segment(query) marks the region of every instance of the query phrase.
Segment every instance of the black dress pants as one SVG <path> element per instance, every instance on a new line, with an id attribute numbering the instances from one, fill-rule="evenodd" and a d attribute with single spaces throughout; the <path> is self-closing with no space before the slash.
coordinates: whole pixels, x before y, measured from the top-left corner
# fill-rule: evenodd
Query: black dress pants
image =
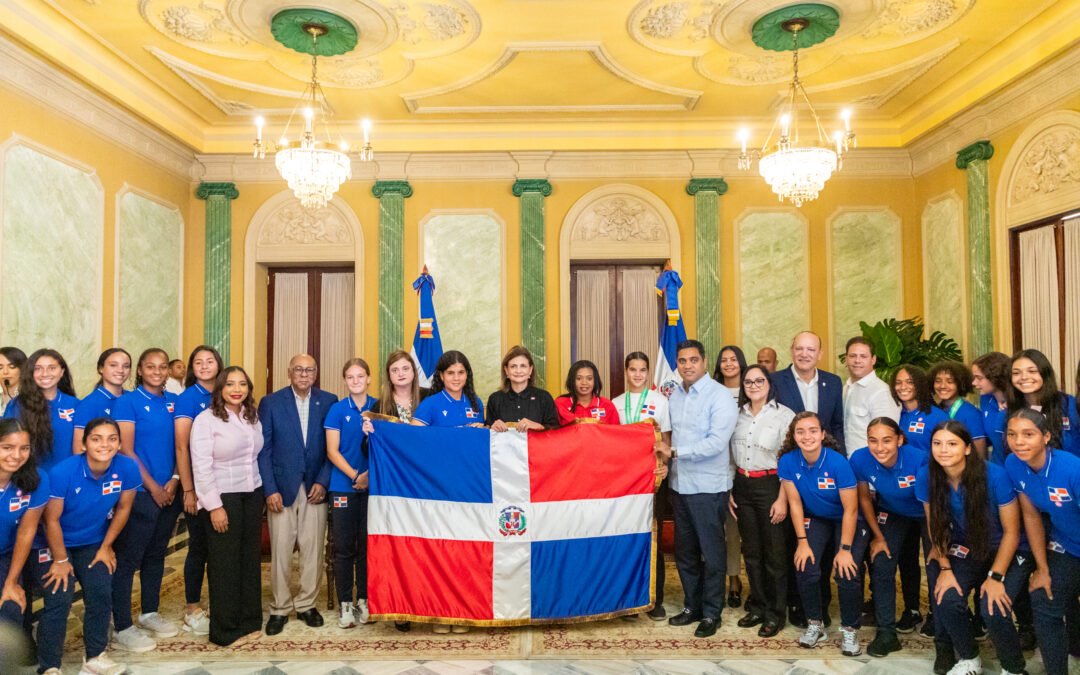
<path id="1" fill-rule="evenodd" d="M 770 509 L 780 492 L 780 481 L 776 475 L 771 475 L 751 478 L 736 472 L 733 488 L 739 533 L 742 543 L 742 554 L 750 586 L 748 611 L 780 625 L 784 624 L 786 613 L 787 576 L 788 559 L 785 532 L 792 528 L 786 519 L 778 524 L 772 524 L 770 517 Z"/>
<path id="2" fill-rule="evenodd" d="M 728 491 L 718 493 L 672 494 L 672 500 L 674 509 L 675 559 L 677 569 L 684 592 L 684 607 L 694 613 L 706 618 L 720 619 L 725 602 L 726 566 L 726 544 L 724 531 L 725 515 L 727 511 Z"/>
<path id="3" fill-rule="evenodd" d="M 221 498 L 228 520 L 227 530 L 220 533 L 213 529 L 209 511 L 200 511 L 208 537 L 207 571 L 210 603 L 210 642 L 225 647 L 243 636 L 260 630 L 262 626 L 262 580 L 260 558 L 261 520 L 264 504 L 263 489 L 259 488 L 252 492 L 222 494 Z"/>

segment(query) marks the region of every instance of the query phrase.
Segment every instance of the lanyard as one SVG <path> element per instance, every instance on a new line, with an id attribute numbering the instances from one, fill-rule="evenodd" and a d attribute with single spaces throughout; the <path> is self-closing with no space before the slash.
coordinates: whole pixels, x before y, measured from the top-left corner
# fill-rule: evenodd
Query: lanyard
<path id="1" fill-rule="evenodd" d="M 949 419 L 955 419 L 956 414 L 960 408 L 963 402 L 963 399 L 959 398 L 952 404 L 948 411 Z"/>
<path id="2" fill-rule="evenodd" d="M 631 402 L 632 394 L 629 392 L 625 393 L 624 406 L 625 418 L 629 421 L 626 423 L 635 423 L 640 421 L 642 407 L 648 394 L 647 388 L 640 394 L 637 406 L 632 409 Z M 632 410 L 635 412 L 632 415 Z"/>

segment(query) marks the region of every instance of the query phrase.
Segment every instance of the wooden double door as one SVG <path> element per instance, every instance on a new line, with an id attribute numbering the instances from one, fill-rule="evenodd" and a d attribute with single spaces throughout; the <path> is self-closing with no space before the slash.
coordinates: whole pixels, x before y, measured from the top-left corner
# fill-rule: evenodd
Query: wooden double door
<path id="1" fill-rule="evenodd" d="M 570 292 L 571 312 L 571 361 L 586 359 L 596 363 L 604 386 L 603 395 L 612 399 L 625 391 L 624 357 L 634 351 L 645 352 L 654 368 L 659 346 L 659 333 L 663 308 L 661 297 L 656 293 L 655 284 L 662 270 L 663 261 L 644 261 L 635 263 L 615 262 L 572 263 Z"/>

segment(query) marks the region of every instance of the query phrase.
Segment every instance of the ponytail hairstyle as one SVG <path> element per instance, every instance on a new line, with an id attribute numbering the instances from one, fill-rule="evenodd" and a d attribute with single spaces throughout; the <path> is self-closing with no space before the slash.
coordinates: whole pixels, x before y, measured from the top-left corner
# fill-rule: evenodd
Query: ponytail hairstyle
<path id="1" fill-rule="evenodd" d="M 867 431 L 874 426 L 885 426 L 894 432 L 902 442 L 898 447 L 907 441 L 906 436 L 897 421 L 890 417 L 883 416 L 872 419 L 867 426 Z"/>
<path id="2" fill-rule="evenodd" d="M 135 382 L 136 387 L 142 386 L 143 382 L 140 371 L 146 359 L 153 354 L 161 354 L 168 363 L 169 359 L 169 355 L 163 348 L 152 347 L 146 349 L 141 353 L 137 363 L 136 369 Z"/>
<path id="3" fill-rule="evenodd" d="M 579 360 L 571 365 L 565 384 L 567 393 L 573 403 L 571 409 L 577 404 L 576 377 L 579 371 L 585 369 L 591 370 L 594 380 L 592 395 L 596 398 L 600 396 L 603 386 L 597 366 L 592 361 L 586 360 Z"/>
<path id="4" fill-rule="evenodd" d="M 248 385 L 248 394 L 241 404 L 240 417 L 250 425 L 255 425 L 258 421 L 257 410 L 255 404 L 253 392 L 253 383 L 243 368 L 239 366 L 231 366 L 224 369 L 217 375 L 211 397 L 210 408 L 214 416 L 224 421 L 228 422 L 228 413 L 225 404 L 223 390 L 231 373 L 237 372 L 243 375 Z"/>
<path id="5" fill-rule="evenodd" d="M 1005 354 L 997 351 L 984 354 L 976 358 L 972 363 L 972 367 L 978 367 L 985 378 L 993 385 L 995 389 L 1001 391 L 1008 400 L 1009 392 L 1012 388 L 1011 381 L 1011 359 Z"/>
<path id="6" fill-rule="evenodd" d="M 130 366 L 131 360 L 131 355 L 125 349 L 118 347 L 112 347 L 102 352 L 97 360 L 96 371 L 99 374 L 99 378 L 94 387 L 100 387 L 104 385 L 102 371 L 104 366 L 109 357 L 117 353 L 122 353 L 128 357 Z"/>
<path id="7" fill-rule="evenodd" d="M 929 414 L 934 406 L 934 401 L 932 385 L 932 380 L 921 367 L 910 364 L 903 364 L 892 374 L 889 384 L 894 403 L 903 406 L 896 392 L 896 379 L 900 372 L 906 372 L 912 380 L 914 392 L 917 404 L 916 409 L 925 414 Z"/>
<path id="8" fill-rule="evenodd" d="M 443 373 L 453 365 L 460 364 L 465 368 L 467 376 L 463 391 L 464 395 L 475 410 L 480 411 L 480 401 L 474 389 L 472 368 L 467 358 L 462 352 L 455 350 L 445 351 L 439 359 L 434 370 L 432 382 L 432 395 L 444 390 Z"/>
<path id="9" fill-rule="evenodd" d="M 1048 420 L 1042 413 L 1031 408 L 1023 408 L 1013 413 L 1009 414 L 1008 421 L 1015 419 L 1023 419 L 1032 422 L 1038 431 L 1045 435 L 1050 433 Z M 1006 456 L 1012 453 L 1011 448 L 1006 441 Z M 1045 445 L 1048 452 L 1053 447 L 1052 440 Z M 1006 430 L 1008 425 L 1007 421 Z"/>
<path id="10" fill-rule="evenodd" d="M 40 477 L 37 471 L 32 449 L 28 459 L 13 473 L 11 480 L 16 486 L 20 490 L 25 494 L 31 493 L 39 487 Z M 0 440 L 12 434 L 25 433 L 30 436 L 29 432 L 18 419 L 17 418 L 0 419 Z"/>
<path id="11" fill-rule="evenodd" d="M 986 510 L 990 500 L 986 463 L 972 447 L 972 438 L 964 423 L 954 420 L 947 420 L 935 426 L 933 436 L 943 431 L 957 436 L 965 446 L 972 450 L 965 456 L 965 465 L 960 478 L 960 489 L 963 494 L 965 520 L 964 524 L 956 523 L 950 505 L 950 487 L 948 477 L 943 467 L 938 463 L 931 450 L 928 469 L 929 481 L 930 540 L 942 555 L 947 555 L 951 542 L 951 536 L 954 528 L 961 526 L 966 533 L 967 545 L 974 560 L 985 560 L 989 554 L 989 520 Z"/>
<path id="12" fill-rule="evenodd" d="M 100 426 L 111 426 L 119 437 L 120 433 L 118 423 L 109 417 L 98 417 L 87 423 L 84 429 L 83 444 L 84 450 L 86 446 L 86 440 L 90 435 L 93 430 Z"/>
<path id="13" fill-rule="evenodd" d="M 191 352 L 187 361 L 185 379 L 183 384 L 185 388 L 193 386 L 197 381 L 193 368 L 193 363 L 196 356 L 199 352 L 205 351 L 211 353 L 217 364 L 217 373 L 219 376 L 224 368 L 224 364 L 219 352 L 214 346 L 203 344 L 194 348 Z"/>
<path id="14" fill-rule="evenodd" d="M 63 371 L 58 383 L 58 391 L 74 397 L 75 393 L 68 365 L 60 353 L 53 349 L 45 348 L 33 352 L 20 372 L 19 393 L 19 418 L 25 430 L 29 432 L 31 441 L 31 453 L 38 465 L 51 456 L 53 439 L 50 405 L 34 378 L 34 369 L 41 358 L 48 357 L 57 361 Z"/>
<path id="15" fill-rule="evenodd" d="M 641 360 L 645 362 L 647 368 L 651 368 L 649 357 L 644 352 L 638 351 L 634 351 L 628 354 L 627 354 L 624 360 L 624 369 L 629 367 L 630 362 L 634 360 Z"/>
<path id="16" fill-rule="evenodd" d="M 346 361 L 342 369 L 342 377 L 344 378 L 349 369 L 355 366 L 361 367 L 370 378 L 371 370 L 367 362 L 363 358 L 355 357 L 357 358 L 352 358 Z"/>
<path id="17" fill-rule="evenodd" d="M 413 373 L 410 398 L 410 410 L 414 412 L 420 400 L 419 372 L 416 364 L 409 353 L 399 349 L 391 353 L 387 359 L 380 385 L 380 394 L 376 408 L 377 413 L 389 416 L 398 417 L 398 412 L 394 396 L 394 388 L 390 376 L 390 368 L 396 363 L 403 360 L 408 362 L 412 369 Z"/>
<path id="18" fill-rule="evenodd" d="M 794 433 L 797 423 L 803 420 L 812 418 L 818 421 L 823 433 L 822 446 L 822 452 L 827 448 L 834 450 L 840 446 L 838 442 L 826 429 L 817 413 L 809 411 L 804 411 L 796 414 L 789 425 L 785 438 L 778 453 L 778 457 L 782 456 L 794 450 L 800 449 L 794 437 Z"/>
<path id="19" fill-rule="evenodd" d="M 1051 443 L 1053 447 L 1061 448 L 1063 444 L 1063 432 L 1062 417 L 1066 414 L 1063 403 L 1064 397 L 1058 388 L 1054 370 L 1048 359 L 1041 351 L 1033 349 L 1023 349 L 1013 355 L 1011 366 L 1014 366 L 1017 360 L 1024 358 L 1035 364 L 1043 381 L 1042 387 L 1038 393 L 1038 403 L 1041 407 L 1041 412 L 1045 416 L 1051 436 Z M 1018 410 L 1028 407 L 1025 396 L 1012 383 L 1010 370 L 1010 382 L 1007 390 L 1008 410 L 1010 415 Z"/>

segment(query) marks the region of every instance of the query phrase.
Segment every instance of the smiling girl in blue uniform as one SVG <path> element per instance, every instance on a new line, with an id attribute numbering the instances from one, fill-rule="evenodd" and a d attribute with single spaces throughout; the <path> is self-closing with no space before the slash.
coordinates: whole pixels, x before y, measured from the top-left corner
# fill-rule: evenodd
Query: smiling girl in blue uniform
<path id="1" fill-rule="evenodd" d="M 94 390 L 79 403 L 74 416 L 73 454 L 81 453 L 83 431 L 88 421 L 100 417 L 112 417 L 115 403 L 124 393 L 123 387 L 130 375 L 132 363 L 130 355 L 125 349 L 114 347 L 102 352 L 97 361 L 97 369 L 99 379 Z"/>
<path id="2" fill-rule="evenodd" d="M 79 402 L 75 395 L 71 376 L 65 360 L 59 353 L 51 349 L 40 349 L 31 354 L 20 374 L 19 394 L 5 410 L 4 418 L 18 418 L 26 430 L 30 433 L 33 459 L 38 467 L 47 470 L 72 454 L 72 446 L 74 415 Z"/>
<path id="3" fill-rule="evenodd" d="M 368 621 L 367 590 L 367 534 L 368 460 L 362 413 L 371 409 L 379 402 L 367 393 L 370 377 L 369 365 L 362 359 L 354 358 L 346 362 L 342 372 L 349 394 L 330 408 L 324 422 L 327 456 L 333 466 L 329 486 L 333 538 L 336 593 L 339 604 L 339 627 L 347 629 Z"/>
<path id="4" fill-rule="evenodd" d="M 1008 413 L 1008 395 L 1012 388 L 1011 379 L 1011 358 L 1000 352 L 990 352 L 975 359 L 972 364 L 972 385 L 980 395 L 979 408 L 983 418 L 983 427 L 991 447 L 989 461 L 1002 466 L 1009 451 L 1005 440 L 1006 424 Z"/>
<path id="5" fill-rule="evenodd" d="M 808 625 L 798 644 L 806 648 L 815 647 L 826 638 L 820 592 L 821 562 L 828 546 L 836 549 L 834 566 L 841 611 L 842 654 L 853 657 L 861 653 L 857 632 L 863 598 L 863 582 L 861 564 L 868 540 L 869 530 L 859 515 L 856 478 L 846 458 L 834 449 L 838 442 L 824 430 L 816 413 L 805 411 L 796 415 L 789 428 L 778 463 L 778 474 L 788 500 L 790 517 L 798 542 L 794 558 L 796 578 Z"/>
<path id="6" fill-rule="evenodd" d="M 188 532 L 188 544 L 184 567 L 185 603 L 181 627 L 198 635 L 207 635 L 210 629 L 209 618 L 200 605 L 208 551 L 208 533 L 200 514 L 193 480 L 189 446 L 192 425 L 195 417 L 209 407 L 216 378 L 225 365 L 216 349 L 208 345 L 199 345 L 190 354 L 187 364 L 184 390 L 177 398 L 174 417 L 174 428 L 177 469 L 183 493 L 182 500 L 185 524 Z"/>
<path id="7" fill-rule="evenodd" d="M 153 348 L 143 351 L 137 362 L 136 389 L 117 401 L 115 417 L 121 431 L 121 452 L 138 463 L 143 485 L 136 494 L 129 521 L 116 544 L 118 562 L 113 587 L 114 640 L 120 648 L 135 651 L 146 651 L 157 646 L 153 639 L 132 624 L 131 601 L 133 578 L 136 571 L 140 572 L 142 613 L 139 617 L 140 627 L 158 637 L 169 637 L 178 634 L 177 626 L 157 613 L 167 545 L 182 506 L 177 494 L 179 476 L 175 473 L 176 463 L 174 420 L 176 396 L 163 390 L 170 360 L 164 350 Z"/>
<path id="8" fill-rule="evenodd" d="M 72 604 L 75 580 L 83 588 L 83 637 L 86 658 L 81 673 L 110 674 L 124 672 L 123 666 L 115 663 L 105 654 L 112 599 L 112 581 L 119 560 L 113 544 L 126 522 L 140 481 L 139 470 L 135 462 L 119 454 L 121 433 L 115 422 L 106 417 L 89 421 L 84 430 L 84 453 L 69 458 L 52 467 L 49 476 L 51 498 L 44 511 L 51 558 L 33 560 L 34 576 L 44 592 L 44 606 L 37 633 L 39 666 L 46 675 L 59 675 L 67 621 Z"/>
<path id="9" fill-rule="evenodd" d="M 1076 626 L 1066 620 L 1070 607 L 1080 593 L 1080 458 L 1053 448 L 1047 420 L 1040 412 L 1022 408 L 1010 417 L 1006 436 L 1013 453 L 1005 459 L 1005 469 L 1020 498 L 1024 516 L 1024 526 L 1034 554 L 1036 569 L 1030 580 L 1031 600 L 1039 646 L 1047 675 L 1067 675 L 1069 646 L 1076 641 Z M 1044 515 L 1050 525 L 1050 533 L 1044 531 Z"/>
<path id="10" fill-rule="evenodd" d="M 1048 359 L 1038 350 L 1026 349 L 1018 352 L 1013 358 L 1011 373 L 1012 392 L 1009 398 L 1009 415 L 1022 408 L 1028 407 L 1041 412 L 1046 416 L 1052 446 L 1075 455 L 1080 455 L 1080 418 L 1074 397 L 1058 390 L 1054 370 Z"/>
<path id="11" fill-rule="evenodd" d="M 30 461 L 30 444 L 29 435 L 17 419 L 0 420 L 0 578 L 4 581 L 0 595 L 0 621 L 15 625 L 21 625 L 26 604 L 26 595 L 19 582 L 22 571 L 28 557 L 43 509 L 49 499 L 49 478 Z"/>
<path id="12" fill-rule="evenodd" d="M 985 462 L 974 450 L 971 436 L 966 426 L 957 420 L 949 420 L 934 429 L 930 462 L 919 471 L 916 482 L 917 497 L 924 504 L 931 547 L 927 568 L 929 595 L 936 619 L 934 672 L 961 675 L 982 673 L 979 651 L 968 614 L 968 595 L 975 591 L 983 620 L 986 624 L 1005 674 L 1022 673 L 1024 660 L 1011 610 L 1012 601 L 1034 566 L 1031 554 L 1016 556 L 1021 539 L 1019 506 L 1009 478 L 999 466 Z"/>
<path id="13" fill-rule="evenodd" d="M 927 454 L 906 443 L 900 425 L 890 418 L 882 417 L 869 422 L 867 434 L 869 446 L 855 451 L 848 460 L 858 481 L 860 509 L 873 536 L 868 549 L 872 575 L 871 588 L 875 603 L 877 635 L 866 651 L 873 656 L 884 656 L 901 648 L 897 635 L 898 629 L 895 616 L 896 574 L 899 562 L 905 605 L 905 616 L 918 615 L 921 576 L 918 563 L 918 543 L 924 527 L 923 507 L 915 495 L 916 476 L 919 470 L 927 461 Z M 915 557 L 914 578 L 905 578 L 904 557 L 913 539 Z M 909 620 L 903 632 L 911 632 L 916 624 Z"/>
<path id="14" fill-rule="evenodd" d="M 972 391 L 972 373 L 964 364 L 956 361 L 941 361 L 934 365 L 929 374 L 938 403 L 938 407 L 945 411 L 949 419 L 956 420 L 964 424 L 972 437 L 975 450 L 985 461 L 987 457 L 987 435 L 984 430 L 981 411 L 964 398 Z"/>
<path id="15" fill-rule="evenodd" d="M 898 369 L 892 378 L 891 387 L 894 400 L 901 406 L 899 426 L 904 435 L 905 443 L 911 447 L 919 450 L 928 456 L 930 451 L 931 432 L 939 423 L 948 419 L 948 414 L 934 405 L 931 380 L 921 368 L 906 363 Z"/>

